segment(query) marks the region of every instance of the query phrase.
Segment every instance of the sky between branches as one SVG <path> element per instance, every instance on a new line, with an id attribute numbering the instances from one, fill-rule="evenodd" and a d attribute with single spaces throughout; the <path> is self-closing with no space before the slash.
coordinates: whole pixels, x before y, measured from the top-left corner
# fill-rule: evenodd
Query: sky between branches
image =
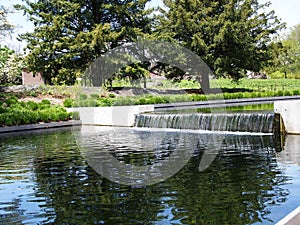
<path id="1" fill-rule="evenodd" d="M 282 19 L 282 21 L 287 23 L 287 28 L 286 33 L 295 25 L 300 23 L 300 0 L 270 0 L 272 4 L 269 8 L 275 10 L 277 16 Z M 0 45 L 7 45 L 12 48 L 16 50 L 20 50 L 27 45 L 25 42 L 21 43 L 16 40 L 17 35 L 29 31 L 29 32 L 33 31 L 34 27 L 32 23 L 20 12 L 16 12 L 9 16 L 9 20 L 12 24 L 16 26 L 15 32 L 12 38 L 8 36 L 3 43 L 0 43 Z M 22 4 L 22 0 L 1 0 L 0 3 L 2 5 L 5 7 L 10 8 L 15 4 Z M 162 0 L 152 0 L 149 5 L 151 7 L 162 5 Z M 263 3 L 269 0 L 258 0 Z"/>

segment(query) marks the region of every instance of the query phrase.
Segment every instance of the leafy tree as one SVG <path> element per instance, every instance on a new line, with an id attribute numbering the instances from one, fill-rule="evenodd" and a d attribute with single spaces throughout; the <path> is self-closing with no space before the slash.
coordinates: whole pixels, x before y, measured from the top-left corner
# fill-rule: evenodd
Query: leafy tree
<path id="1" fill-rule="evenodd" d="M 21 84 L 22 82 L 22 76 L 21 72 L 23 67 L 23 63 L 22 56 L 18 54 L 6 47 L 2 47 L 1 49 L 0 47 L 0 84 Z"/>
<path id="2" fill-rule="evenodd" d="M 173 0 L 163 0 L 167 9 L 161 9 L 160 26 L 157 31 L 164 36 L 168 36 L 176 40 L 181 44 L 198 54 L 208 65 L 212 69 L 216 76 L 228 76 L 236 80 L 242 77 L 246 70 L 258 71 L 267 63 L 271 56 L 269 50 L 271 40 L 284 26 L 276 16 L 274 11 L 265 12 L 270 3 L 259 4 L 257 0 Z"/>
<path id="3" fill-rule="evenodd" d="M 0 40 L 6 37 L 6 36 L 11 34 L 13 30 L 14 26 L 10 23 L 9 22 L 7 19 L 8 13 L 9 15 L 9 10 L 0 5 Z"/>
<path id="4" fill-rule="evenodd" d="M 284 48 L 285 46 L 286 52 L 281 53 L 280 57 L 284 58 L 286 63 L 285 65 L 286 67 L 286 71 L 290 73 L 299 73 L 300 71 L 300 24 L 299 24 L 295 26 L 294 27 L 283 42 Z"/>
<path id="5" fill-rule="evenodd" d="M 54 83 L 60 83 L 73 84 L 77 77 L 81 76 L 87 67 L 93 60 L 109 50 L 125 42 L 132 41 L 136 39 L 140 34 L 150 32 L 151 30 L 149 14 L 151 10 L 145 10 L 145 6 L 148 0 L 142 0 L 138 1 L 130 0 L 126 1 L 114 0 L 110 1 L 106 0 L 41 0 L 33 2 L 29 0 L 24 0 L 25 5 L 17 5 L 16 8 L 24 11 L 35 26 L 34 32 L 21 35 L 20 39 L 27 41 L 30 52 L 26 58 L 27 65 L 31 71 L 43 71 L 45 78 Z M 95 79 L 93 86 L 101 85 Z"/>
<path id="6" fill-rule="evenodd" d="M 284 73 L 284 77 L 287 78 L 288 73 L 292 74 L 296 74 L 300 72 L 300 24 L 298 24 L 286 35 L 276 40 L 272 43 L 273 47 L 273 48 L 272 52 L 273 56 L 272 60 L 270 62 L 270 66 L 266 68 L 270 73 L 278 71 L 282 73 Z"/>
<path id="7" fill-rule="evenodd" d="M 273 56 L 269 61 L 269 62 L 266 68 L 263 69 L 269 74 L 277 72 L 282 73 L 283 73 L 285 78 L 287 78 L 287 74 L 289 65 L 292 63 L 292 60 L 289 53 L 290 49 L 290 47 L 286 45 L 285 41 L 283 40 L 277 40 L 271 43 L 272 47 L 272 50 L 271 48 L 270 52 Z"/>
<path id="8" fill-rule="evenodd" d="M 286 41 L 287 42 L 286 44 L 290 47 L 290 51 L 289 52 L 290 56 L 293 60 L 293 63 L 290 68 L 291 72 L 293 72 L 300 71 L 300 23 L 293 28 Z"/>

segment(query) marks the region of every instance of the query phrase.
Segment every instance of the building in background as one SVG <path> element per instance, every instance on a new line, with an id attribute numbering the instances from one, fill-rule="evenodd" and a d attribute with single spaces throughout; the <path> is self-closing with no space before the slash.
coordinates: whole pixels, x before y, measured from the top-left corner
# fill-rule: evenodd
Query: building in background
<path id="1" fill-rule="evenodd" d="M 42 72 L 35 73 L 31 72 L 26 68 L 23 68 L 22 71 L 22 85 L 33 85 L 48 84 L 48 83 L 45 79 L 42 74 Z"/>

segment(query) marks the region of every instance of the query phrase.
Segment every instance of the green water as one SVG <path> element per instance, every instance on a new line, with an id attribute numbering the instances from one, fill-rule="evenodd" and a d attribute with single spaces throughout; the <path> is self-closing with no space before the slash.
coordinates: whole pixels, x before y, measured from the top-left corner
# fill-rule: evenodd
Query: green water
<path id="1" fill-rule="evenodd" d="M 234 106 L 226 107 L 226 111 L 231 112 L 244 112 L 246 111 L 251 112 L 255 111 L 264 112 L 273 112 L 274 110 L 274 104 L 255 104 L 257 105 L 252 105 L 238 106 Z"/>
<path id="2" fill-rule="evenodd" d="M 205 171 L 199 172 L 198 167 L 210 134 L 184 134 L 192 140 L 199 139 L 196 145 L 192 144 L 185 146 L 193 151 L 192 157 L 180 171 L 165 181 L 148 186 L 128 186 L 114 183 L 98 174 L 87 162 L 77 145 L 71 130 L 57 130 L 59 131 L 39 132 L 33 134 L 5 135 L 0 136 L 0 224 L 206 224 L 273 224 L 299 205 L 300 197 L 299 166 L 277 157 L 286 153 L 279 146 L 275 146 L 273 136 L 266 136 L 231 134 L 225 135 L 219 152 L 212 164 Z M 97 148 L 108 150 L 124 163 L 144 164 L 166 159 L 174 150 L 170 142 L 161 143 L 159 148 L 151 149 L 147 139 L 151 134 L 156 135 L 154 131 L 122 128 L 107 129 L 99 130 Z M 172 132 L 166 134 L 166 140 L 176 140 L 178 133 Z M 111 132 L 117 133 L 120 138 L 111 140 Z"/>

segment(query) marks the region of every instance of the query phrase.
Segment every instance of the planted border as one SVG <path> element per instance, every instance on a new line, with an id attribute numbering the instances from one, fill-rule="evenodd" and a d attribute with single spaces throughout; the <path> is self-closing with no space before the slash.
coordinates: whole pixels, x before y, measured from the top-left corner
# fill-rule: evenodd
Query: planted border
<path id="1" fill-rule="evenodd" d="M 300 95 L 300 89 L 296 89 L 294 90 L 281 90 L 275 91 L 253 92 L 244 92 L 228 93 L 203 95 L 204 94 L 189 94 L 167 95 L 150 95 L 138 96 L 116 97 L 108 97 L 94 96 L 81 95 L 77 98 L 73 99 L 72 98 L 68 98 L 64 100 L 64 106 L 68 108 L 69 107 L 83 107 L 118 106 L 138 105 L 155 104 L 171 103 L 182 102 L 190 102 L 211 100 L 226 99 L 226 100 L 233 99 L 255 98 L 264 97 L 289 96 Z"/>
<path id="2" fill-rule="evenodd" d="M 69 113 L 61 106 L 57 106 L 51 105 L 50 101 L 46 100 L 42 100 L 42 102 L 38 103 L 32 101 L 24 102 L 18 101 L 17 97 L 12 96 L 5 100 L 0 102 L 0 126 L 14 126 L 31 124 L 55 122 L 62 121 L 66 121 L 78 116 L 76 114 L 74 117 L 73 113 Z"/>

